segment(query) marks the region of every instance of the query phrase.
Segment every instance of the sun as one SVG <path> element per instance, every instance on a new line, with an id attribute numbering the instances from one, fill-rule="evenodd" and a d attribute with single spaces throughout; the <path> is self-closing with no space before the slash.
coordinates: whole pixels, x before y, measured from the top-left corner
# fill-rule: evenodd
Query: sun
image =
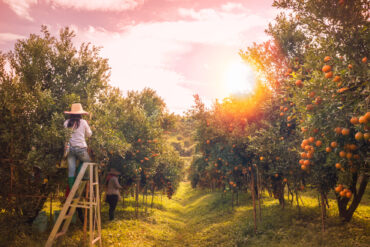
<path id="1" fill-rule="evenodd" d="M 255 84 L 255 77 L 253 71 L 249 65 L 245 63 L 241 60 L 234 61 L 229 64 L 225 72 L 224 82 L 226 91 L 228 95 L 242 94 L 246 94 L 250 93 L 254 90 Z"/>

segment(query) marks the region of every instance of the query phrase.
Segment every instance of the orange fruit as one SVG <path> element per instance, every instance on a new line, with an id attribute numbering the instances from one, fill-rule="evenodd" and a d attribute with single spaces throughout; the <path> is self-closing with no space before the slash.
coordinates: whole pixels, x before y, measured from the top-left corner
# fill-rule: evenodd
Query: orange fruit
<path id="1" fill-rule="evenodd" d="M 276 178 L 280 177 L 279 176 L 276 172 L 275 177 Z"/>
<path id="2" fill-rule="evenodd" d="M 319 95 L 317 98 L 316 96 L 315 103 L 315 104 L 319 105 L 320 103 L 321 105 L 322 99 Z"/>
<path id="3" fill-rule="evenodd" d="M 327 62 L 332 59 L 331 58 L 330 56 L 326 56 L 324 59 L 324 62 Z"/>
<path id="4" fill-rule="evenodd" d="M 361 116 L 359 119 L 359 123 L 363 124 L 367 123 L 367 118 L 365 116 Z"/>
<path id="5" fill-rule="evenodd" d="M 329 72 L 330 70 L 331 72 L 331 66 L 329 65 L 325 65 L 322 67 L 322 71 L 325 73 Z"/>
<path id="6" fill-rule="evenodd" d="M 365 133 L 363 136 L 363 137 L 365 141 L 369 140 L 370 136 L 370 133 Z"/>
<path id="7" fill-rule="evenodd" d="M 353 144 L 350 144 L 349 147 L 349 149 L 353 151 L 357 149 L 357 145 Z"/>
<path id="8" fill-rule="evenodd" d="M 345 195 L 347 198 L 351 198 L 352 194 L 352 192 L 351 191 L 347 191 Z"/>
<path id="9" fill-rule="evenodd" d="M 280 116 L 284 116 L 284 113 L 282 112 L 281 111 Z"/>
<path id="10" fill-rule="evenodd" d="M 370 112 L 368 112 L 364 115 L 368 122 L 369 120 L 370 122 Z"/>
<path id="11" fill-rule="evenodd" d="M 333 77 L 333 73 L 334 72 L 330 71 L 326 73 L 325 74 L 325 78 L 332 78 Z"/>
<path id="12" fill-rule="evenodd" d="M 304 152 L 303 152 L 300 154 L 301 158 L 307 158 L 307 154 Z"/>
<path id="13" fill-rule="evenodd" d="M 367 61 L 367 57 L 364 57 L 364 59 L 363 57 L 361 61 L 364 63 L 368 62 Z"/>
<path id="14" fill-rule="evenodd" d="M 304 164 L 304 160 L 300 159 L 302 160 L 299 160 L 299 164 L 302 165 Z"/>
<path id="15" fill-rule="evenodd" d="M 346 152 L 342 151 L 340 151 L 339 154 L 340 157 L 342 158 L 346 157 Z"/>
<path id="16" fill-rule="evenodd" d="M 298 86 L 300 88 L 304 87 L 303 86 L 303 84 L 301 80 L 297 80 L 295 83 L 297 87 Z"/>
<path id="17" fill-rule="evenodd" d="M 337 134 L 341 134 L 342 130 L 342 128 L 341 127 L 337 127 L 334 129 Z"/>
<path id="18" fill-rule="evenodd" d="M 347 191 L 344 190 L 340 191 L 339 195 L 342 197 L 345 197 L 346 193 L 346 192 Z"/>
<path id="19" fill-rule="evenodd" d="M 359 123 L 359 119 L 356 117 L 352 117 L 350 121 L 351 123 L 351 124 L 355 125 Z"/>
<path id="20" fill-rule="evenodd" d="M 264 158 L 262 155 L 260 158 L 261 161 L 265 159 Z"/>
<path id="21" fill-rule="evenodd" d="M 341 164 L 340 163 L 336 163 L 335 166 L 338 170 L 339 169 L 341 168 Z"/>
<path id="22" fill-rule="evenodd" d="M 359 141 L 360 140 L 362 140 L 364 136 L 362 132 L 357 132 L 355 135 L 355 139 Z"/>
<path id="23" fill-rule="evenodd" d="M 308 104 L 306 107 L 306 110 L 310 111 L 313 110 L 314 106 L 312 104 Z"/>
<path id="24" fill-rule="evenodd" d="M 306 156 L 308 159 L 312 159 L 313 157 L 313 153 L 309 152 Z"/>
<path id="25" fill-rule="evenodd" d="M 332 148 L 336 148 L 337 146 L 337 142 L 331 142 L 331 146 Z"/>
<path id="26" fill-rule="evenodd" d="M 346 135 L 344 136 L 349 135 L 350 131 L 349 129 L 345 128 L 343 128 L 341 132 L 343 136 L 344 135 Z"/>
<path id="27" fill-rule="evenodd" d="M 360 159 L 360 156 L 357 154 L 356 153 L 353 157 L 355 158 L 353 159 Z"/>
<path id="28" fill-rule="evenodd" d="M 305 146 L 309 144 L 309 140 L 306 139 L 302 141 L 302 144 Z"/>
<path id="29" fill-rule="evenodd" d="M 285 178 L 284 177 L 283 182 L 287 183 L 285 182 L 289 181 Z"/>
<path id="30" fill-rule="evenodd" d="M 326 153 L 327 151 L 328 153 L 332 151 L 333 150 L 329 147 L 326 147 L 325 151 L 326 149 Z"/>
<path id="31" fill-rule="evenodd" d="M 340 76 L 336 76 L 333 78 L 333 82 L 338 82 L 342 79 L 341 78 Z"/>
<path id="32" fill-rule="evenodd" d="M 346 155 L 347 160 L 348 159 L 351 159 L 353 155 L 351 152 L 348 152 Z"/>
<path id="33" fill-rule="evenodd" d="M 206 143 L 209 144 L 210 144 L 210 140 L 207 140 Z"/>
<path id="34" fill-rule="evenodd" d="M 339 89 L 338 88 L 337 92 L 340 93 L 344 92 L 350 89 L 348 87 L 344 87 Z"/>
<path id="35" fill-rule="evenodd" d="M 309 166 L 311 162 L 310 161 L 310 160 L 305 160 L 304 163 L 304 165 L 308 166 L 308 164 Z"/>
<path id="36" fill-rule="evenodd" d="M 322 145 L 322 141 L 318 140 L 317 142 L 316 140 L 316 146 L 319 147 Z"/>
<path id="37" fill-rule="evenodd" d="M 308 140 L 310 143 L 314 142 L 315 138 L 313 137 L 309 137 Z"/>
<path id="38" fill-rule="evenodd" d="M 348 69 L 352 69 L 353 68 L 352 64 L 349 64 L 348 67 Z"/>
<path id="39" fill-rule="evenodd" d="M 303 164 L 302 166 L 301 164 L 301 169 L 303 170 L 307 170 L 307 166 Z"/>
<path id="40" fill-rule="evenodd" d="M 316 93 L 313 91 L 309 93 L 309 97 L 312 98 L 314 97 Z"/>
<path id="41" fill-rule="evenodd" d="M 338 193 L 342 191 L 343 190 L 343 186 L 342 185 L 338 185 L 335 189 L 336 192 Z"/>

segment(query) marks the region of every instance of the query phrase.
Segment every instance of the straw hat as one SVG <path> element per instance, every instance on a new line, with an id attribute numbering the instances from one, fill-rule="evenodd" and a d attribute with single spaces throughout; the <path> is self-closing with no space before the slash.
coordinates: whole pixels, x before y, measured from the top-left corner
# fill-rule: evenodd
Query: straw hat
<path id="1" fill-rule="evenodd" d="M 71 110 L 72 111 L 66 111 L 63 113 L 68 114 L 88 114 L 88 112 L 84 111 L 81 104 L 79 103 L 74 103 L 73 105 L 72 103 Z"/>

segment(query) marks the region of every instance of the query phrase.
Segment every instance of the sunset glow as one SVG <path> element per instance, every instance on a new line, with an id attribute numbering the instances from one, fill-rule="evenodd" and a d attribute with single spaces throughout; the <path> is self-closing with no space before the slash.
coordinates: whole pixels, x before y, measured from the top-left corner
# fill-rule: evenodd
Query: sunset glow
<path id="1" fill-rule="evenodd" d="M 247 64 L 242 62 L 243 61 L 235 61 L 229 65 L 225 73 L 225 84 L 227 91 L 228 94 L 244 94 L 252 92 L 255 86 L 255 80 L 254 75 L 252 70 Z"/>

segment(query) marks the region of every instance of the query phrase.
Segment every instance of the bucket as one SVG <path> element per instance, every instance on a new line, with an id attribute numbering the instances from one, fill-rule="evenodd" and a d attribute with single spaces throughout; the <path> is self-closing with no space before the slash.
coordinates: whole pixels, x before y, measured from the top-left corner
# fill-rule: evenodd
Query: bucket
<path id="1" fill-rule="evenodd" d="M 47 223 L 48 219 L 45 211 L 40 211 L 38 215 L 34 220 L 32 224 L 32 228 L 33 230 L 38 232 L 41 233 L 45 232 L 47 228 Z"/>

